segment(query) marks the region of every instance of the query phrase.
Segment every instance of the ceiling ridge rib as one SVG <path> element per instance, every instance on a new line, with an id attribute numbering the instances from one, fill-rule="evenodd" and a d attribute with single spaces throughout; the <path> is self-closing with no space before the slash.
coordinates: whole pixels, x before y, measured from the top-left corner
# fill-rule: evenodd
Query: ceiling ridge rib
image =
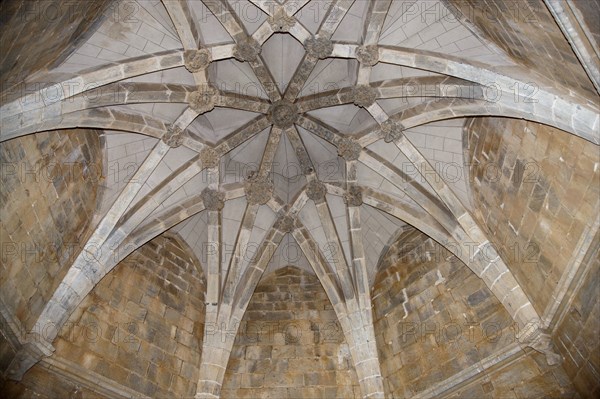
<path id="1" fill-rule="evenodd" d="M 482 85 L 457 78 L 452 78 L 445 76 L 423 76 L 419 77 L 402 78 L 370 83 L 369 86 L 373 88 L 376 94 L 376 99 L 407 98 L 459 98 L 485 100 Z M 345 87 L 340 89 L 328 91 L 301 97 L 297 101 L 299 111 L 304 113 L 322 108 L 350 104 L 354 103 L 354 87 Z M 371 131 L 373 127 L 369 127 L 362 132 Z M 434 88 L 430 92 L 427 87 Z"/>
<path id="2" fill-rule="evenodd" d="M 111 235 L 115 228 L 116 224 L 147 179 L 170 149 L 166 143 L 159 141 L 137 170 L 132 178 L 117 197 L 107 213 L 100 221 L 82 248 L 60 284 L 44 307 L 36 320 L 32 332 L 45 331 L 45 335 L 38 334 L 39 341 L 37 345 L 54 350 L 51 343 L 56 337 L 71 313 L 95 286 L 110 270 L 107 266 L 112 254 L 111 250 L 122 237 L 116 230 L 115 236 Z M 20 379 L 27 370 L 35 364 L 38 360 L 27 354 L 26 349 L 22 348 L 24 360 L 15 370 L 14 376 Z M 54 325 L 53 329 L 48 329 L 47 325 Z"/>
<path id="3" fill-rule="evenodd" d="M 366 53 L 373 52 L 378 52 L 377 47 L 387 12 L 391 4 L 391 0 L 383 0 L 370 2 L 368 9 L 362 36 L 362 46 L 359 48 Z M 369 85 L 372 70 L 375 60 L 372 54 L 369 54 L 373 60 L 369 62 L 364 62 L 366 59 L 359 60 L 359 67 L 357 79 L 357 85 Z"/>
<path id="4" fill-rule="evenodd" d="M 284 96 L 285 99 L 291 102 L 295 101 L 315 67 L 320 58 L 325 58 L 330 55 L 331 37 L 354 2 L 354 0 L 334 0 L 328 9 L 327 13 L 320 26 L 315 37 L 307 38 L 302 44 L 306 47 L 310 44 L 314 51 L 307 51 L 288 84 Z M 338 12 L 333 11 L 337 8 Z"/>
<path id="5" fill-rule="evenodd" d="M 466 235 L 463 239 L 467 239 L 478 246 L 474 254 L 469 253 L 470 261 L 468 265 L 485 283 L 519 326 L 524 329 L 520 337 L 524 344 L 535 347 L 544 333 L 540 333 L 542 327 L 540 317 L 522 288 L 497 252 L 494 246 L 489 239 L 451 189 L 421 153 L 402 132 L 392 141 L 416 168 L 420 175 L 425 179 L 448 208 Z M 553 354 L 551 350 L 545 352 L 550 364 Z M 384 120 L 390 119 L 382 109 L 378 109 Z M 458 244 L 462 246 L 466 244 L 458 239 Z M 373 107 L 368 107 L 369 112 L 374 112 Z M 501 279 L 505 280 L 500 284 L 495 284 Z"/>
<path id="6" fill-rule="evenodd" d="M 257 176 L 251 179 L 245 180 L 245 189 L 247 200 L 243 218 L 238 230 L 236 240 L 234 252 L 227 267 L 224 284 L 225 288 L 220 302 L 231 301 L 233 300 L 230 296 L 234 294 L 239 280 L 238 276 L 245 272 L 241 268 L 241 259 L 247 255 L 248 245 L 256 220 L 259 207 L 268 201 L 272 196 L 272 183 L 269 184 L 273 162 L 273 158 L 282 134 L 280 127 L 272 126 L 270 135 L 263 152 L 263 157 L 260 164 Z"/>
<path id="7" fill-rule="evenodd" d="M 524 83 L 516 72 L 509 74 L 493 70 L 490 65 L 435 52 L 377 45 L 392 0 L 370 2 L 362 32 L 362 44 L 333 42 L 332 37 L 355 0 L 334 0 L 313 36 L 290 11 L 290 2 L 273 8 L 270 1 L 252 0 L 270 17 L 250 36 L 228 0 L 202 0 L 236 43 L 199 48 L 202 41 L 187 0 L 162 0 L 185 50 L 172 50 L 100 66 L 61 82 L 61 86 L 81 86 L 50 101 L 27 106 L 19 98 L 1 107 L 3 140 L 49 127 L 69 127 L 83 117 L 78 127 L 94 126 L 119 128 L 160 138 L 150 154 L 118 196 L 88 241 L 105 250 L 114 245 L 130 253 L 148 240 L 205 209 L 207 213 L 208 242 L 217 245 L 207 258 L 207 322 L 241 318 L 254 290 L 291 222 L 296 228 L 292 234 L 325 288 L 344 327 L 353 356 L 361 344 L 349 324 L 359 320 L 372 330 L 367 263 L 364 247 L 360 206 L 364 203 L 395 217 L 406 217 L 441 238 L 447 236 L 463 250 L 467 239 L 479 246 L 475 254 L 459 257 L 488 285 L 521 328 L 539 316 L 488 238 L 454 192 L 407 137 L 404 130 L 428 122 L 468 115 L 503 115 L 529 118 L 555 126 L 598 144 L 600 117 L 597 107 L 573 93 L 563 98 L 550 89 L 541 90 L 539 104 L 511 104 L 514 98 L 511 85 Z M 161 84 L 163 91 L 125 92 L 125 97 L 99 107 L 85 101 L 85 84 L 94 78 L 106 88 L 137 85 L 118 81 L 184 65 L 193 75 L 197 86 L 208 86 L 207 68 L 210 62 L 233 57 L 249 64 L 270 100 L 215 91 L 207 100 L 200 88 L 192 93 L 182 84 L 182 97 L 172 96 L 177 85 Z M 377 103 L 378 99 L 395 98 L 401 80 L 370 83 L 372 68 L 378 62 L 425 70 L 446 76 L 407 79 L 412 82 L 457 86 L 451 82 L 471 82 L 483 91 L 495 79 L 503 98 L 493 103 L 480 91 L 467 99 L 448 97 L 434 104 L 427 102 L 390 115 Z M 37 321 L 56 318 L 62 323 L 101 277 L 118 263 L 103 253 L 101 259 L 82 259 L 89 251 L 84 247 Z M 261 46 L 287 18 L 288 32 L 303 44 L 305 53 L 282 96 L 261 54 Z M 211 147 L 184 131 L 205 111 L 203 103 L 262 113 Z M 220 157 L 253 138 L 267 127 L 272 126 L 257 175 L 224 189 L 220 176 Z M 272 165 L 284 132 L 299 157 L 308 186 L 297 194 L 292 207 L 273 193 Z M 359 63 L 357 87 L 298 97 L 320 59 L 356 59 Z M 324 102 L 332 106 L 354 103 L 375 119 L 377 128 L 361 132 L 358 139 L 347 137 L 323 121 L 304 113 L 323 107 Z M 308 150 L 297 130 L 298 125 L 308 130 L 310 134 L 334 145 L 345 162 L 345 180 L 333 185 L 320 182 Z M 391 164 L 364 147 L 381 139 L 394 143 L 421 174 L 441 203 L 427 197 L 426 187 L 407 180 Z M 165 178 L 138 201 L 134 199 L 170 149 L 183 145 L 200 153 Z M 246 196 L 246 207 L 234 241 L 235 253 L 226 266 L 223 257 L 223 201 Z M 357 167 L 361 163 L 413 199 L 428 221 L 419 221 L 411 212 L 411 205 L 375 189 L 359 186 Z M 157 101 L 157 97 L 166 101 L 190 104 L 171 124 L 139 112 L 121 112 L 120 105 Z M 336 256 L 332 265 L 297 216 L 308 200 L 312 198 L 326 238 L 334 244 Z M 261 252 L 242 269 L 241 254 L 252 236 L 261 204 L 273 210 L 277 218 L 261 240 Z M 350 259 L 346 255 L 326 196 L 327 192 L 344 197 L 350 245 Z M 180 188 L 205 169 L 210 183 L 205 191 L 153 213 Z M 536 345 L 539 331 L 526 330 L 525 344 Z M 204 166 L 206 152 L 212 151 L 216 162 Z M 486 251 L 496 255 L 490 260 L 481 255 Z M 355 358 L 358 374 L 366 373 Z M 152 83 L 140 83 L 139 87 L 152 88 Z M 49 90 L 43 89 L 36 93 L 43 97 Z M 220 386 L 219 380 L 203 380 Z M 309 1 L 301 1 L 298 10 Z M 522 93 L 518 100 L 528 100 Z"/>
<path id="8" fill-rule="evenodd" d="M 240 54 L 238 57 L 249 63 L 271 101 L 276 101 L 280 99 L 281 95 L 273 78 L 265 64 L 260 53 L 260 48 L 256 42 L 247 32 L 239 18 L 226 0 L 202 0 L 205 5 L 209 10 L 217 19 L 236 43 L 236 48 Z M 234 49 L 234 57 L 236 52 Z"/>
<path id="9" fill-rule="evenodd" d="M 26 111 L 29 119 L 36 118 L 41 122 L 42 112 L 36 110 L 48 108 L 54 104 L 82 93 L 94 89 L 129 78 L 149 73 L 178 67 L 183 65 L 183 53 L 179 50 L 168 50 L 162 52 L 133 58 L 117 63 L 106 64 L 91 68 L 77 75 L 27 94 L 43 101 L 29 101 L 24 97 L 18 98 L 5 104 L 0 107 L 0 115 L 2 115 L 2 130 L 4 134 L 0 137 L 0 141 L 4 141 L 12 137 L 4 131 L 10 131 L 11 124 L 7 122 Z M 57 92 L 56 87 L 60 87 L 61 91 Z"/>
<path id="10" fill-rule="evenodd" d="M 536 318 L 536 314 L 533 315 L 531 311 L 535 312 L 529 301 L 525 295 L 521 292 L 522 290 L 518 285 L 515 280 L 513 285 L 509 288 L 513 290 L 510 293 L 517 291 L 515 294 L 511 294 L 508 298 L 504 293 L 496 292 L 495 293 L 498 298 L 509 311 L 511 315 L 519 324 L 523 326 L 527 324 L 527 322 Z M 315 118 L 311 118 L 311 123 L 307 124 L 305 123 L 310 120 L 302 116 L 300 121 L 300 125 L 312 131 L 321 137 L 335 144 L 340 142 L 341 140 L 340 134 L 335 132 L 332 128 L 327 128 L 323 123 L 319 121 Z M 434 190 L 447 205 L 448 198 L 443 196 L 448 195 L 444 192 L 440 192 L 435 186 L 436 182 L 431 180 L 425 176 L 421 176 L 427 180 Z M 464 218 L 459 220 L 455 212 L 452 214 L 456 217 L 459 222 L 467 234 L 475 234 L 471 231 L 476 227 L 472 223 L 465 225 L 464 223 Z M 412 152 L 409 154 L 405 154 L 412 163 L 418 168 L 419 165 L 415 163 L 415 158 L 408 155 L 414 154 L 419 152 L 416 148 L 411 148 Z M 507 298 L 511 300 L 513 295 L 516 297 L 515 301 L 519 301 L 515 304 L 511 303 L 512 302 L 507 302 Z M 501 262 L 501 269 L 500 273 L 507 274 L 503 272 L 505 272 L 506 266 Z M 481 239 L 478 239 L 479 245 L 489 244 L 489 240 L 484 243 Z M 398 140 L 404 140 L 408 141 L 403 134 Z M 494 259 L 492 263 L 497 264 L 500 259 Z M 525 308 L 525 312 L 519 317 L 519 313 Z M 399 148 L 404 154 L 403 148 L 399 147 Z M 512 277 L 512 274 L 508 273 L 510 275 L 506 278 Z M 481 277 L 481 272 L 476 274 Z M 473 270 L 477 273 L 477 267 Z M 530 305 L 524 307 L 527 303 Z M 318 123 L 322 126 L 319 128 Z M 471 239 L 475 239 L 474 235 Z M 456 205 L 455 202 L 451 204 Z M 514 280 L 514 276 L 511 282 Z M 515 289 L 512 289 L 514 285 Z M 439 181 L 437 184 L 440 185 Z M 463 223 L 460 222 L 463 220 Z M 482 267 L 486 265 L 480 266 Z"/>
<path id="11" fill-rule="evenodd" d="M 476 112 L 472 112 L 471 116 L 479 114 L 524 117 L 530 120 L 554 126 L 577 135 L 596 144 L 600 144 L 600 135 L 595 129 L 600 123 L 600 115 L 596 109 L 590 107 L 589 103 L 577 98 L 570 98 L 578 107 L 550 93 L 539 93 L 540 99 L 545 100 L 534 104 L 527 101 L 529 97 L 521 95 L 524 102 L 519 104 L 519 109 L 506 98 L 513 98 L 514 94 L 503 90 L 498 91 L 501 103 L 497 104 L 488 102 Z M 442 61 L 436 64 L 435 59 L 443 55 L 437 53 L 404 49 L 400 51 L 388 46 L 381 46 L 380 53 L 380 62 L 386 62 L 402 66 L 415 67 L 453 76 L 486 85 L 482 79 L 488 78 L 493 82 L 496 77 L 504 77 L 500 80 L 506 88 L 514 84 L 523 84 L 520 81 L 489 71 L 486 64 L 471 62 L 452 56 L 452 61 Z M 47 125 L 41 124 L 35 128 L 19 132 L 16 127 L 23 122 L 22 117 L 10 118 L 25 111 L 21 105 L 21 100 L 16 100 L 0 108 L 2 115 L 3 134 L 0 141 L 43 130 Z M 159 67 L 151 67 L 150 71 L 165 69 L 183 65 L 182 54 L 177 51 L 166 51 L 169 55 L 177 54 L 178 62 L 166 66 L 161 63 Z M 343 57 L 353 56 L 356 46 L 344 45 Z M 104 81 L 97 85 L 103 85 L 125 79 L 128 77 L 120 75 Z M 42 112 L 38 110 L 37 114 L 28 112 L 28 121 L 37 118 L 41 122 Z M 77 77 L 62 83 L 69 85 L 84 78 Z M 68 97 L 81 93 L 83 89 L 72 93 Z M 447 67 L 441 69 L 435 65 L 443 65 Z M 134 58 L 127 63 L 137 63 Z M 42 90 L 37 94 L 44 98 Z M 419 59 L 415 54 L 423 54 Z M 499 104 L 509 109 L 499 108 Z M 61 97 L 53 102 L 61 101 Z M 486 111 L 490 107 L 493 112 Z M 48 108 L 45 104 L 41 108 Z M 576 114 L 573 119 L 571 114 Z M 142 58 L 148 60 L 147 56 Z M 481 77 L 476 78 L 474 74 Z M 139 72 L 135 74 L 144 74 Z"/>

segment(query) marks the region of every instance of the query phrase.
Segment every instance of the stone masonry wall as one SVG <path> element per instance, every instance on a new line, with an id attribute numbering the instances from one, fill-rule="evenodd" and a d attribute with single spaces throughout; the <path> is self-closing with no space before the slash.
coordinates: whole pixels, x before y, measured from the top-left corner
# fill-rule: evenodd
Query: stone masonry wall
<path id="1" fill-rule="evenodd" d="M 3 77 L 1 103 L 6 103 L 5 99 L 24 94 L 23 87 L 14 85 L 21 83 L 27 77 L 37 72 L 46 70 L 64 60 L 73 50 L 77 48 L 95 23 L 101 18 L 103 13 L 113 0 L 86 0 L 84 8 L 80 1 L 58 0 L 10 0 L 0 2 L 0 35 L 2 39 L 0 46 L 0 73 Z M 119 18 L 119 14 L 115 12 L 112 18 Z"/>
<path id="2" fill-rule="evenodd" d="M 205 282 L 198 262 L 190 250 L 186 250 L 176 239 L 163 236 L 159 236 L 142 247 L 119 264 L 98 285 L 70 318 L 65 329 L 55 343 L 56 353 L 132 389 L 152 397 L 193 396 L 196 392 L 204 326 L 204 302 Z"/>
<path id="3" fill-rule="evenodd" d="M 149 397 L 194 397 L 199 374 L 199 366 L 203 335 L 205 282 L 196 259 L 190 250 L 180 244 L 175 238 L 159 236 L 139 249 L 120 263 L 99 283 L 71 317 L 55 342 L 56 356 L 79 365 L 84 368 Z M 26 374 L 22 384 L 30 391 L 37 392 L 40 384 L 30 374 L 37 375 L 43 372 L 38 364 Z M 45 377 L 48 385 L 52 386 L 52 375 Z M 60 379 L 53 382 L 58 385 L 69 383 Z"/>
<path id="4" fill-rule="evenodd" d="M 564 319 L 557 329 L 554 335 L 554 342 L 559 352 L 564 358 L 563 366 L 582 398 L 600 398 L 600 257 L 599 249 L 600 243 L 596 242 L 595 248 L 591 252 L 589 261 L 592 262 L 589 273 L 574 298 Z"/>
<path id="5" fill-rule="evenodd" d="M 587 96 L 596 96 L 594 88 L 592 84 L 553 17 L 542 0 L 443 0 L 453 5 L 452 9 L 458 10 L 459 14 L 465 17 L 470 21 L 482 32 L 483 36 L 506 52 L 514 62 L 549 79 L 559 85 Z M 534 87 L 519 87 L 526 94 L 534 94 Z M 598 8 L 590 6 L 597 17 L 590 16 L 591 21 L 598 18 Z M 584 0 L 584 2 L 591 3 L 596 0 Z"/>
<path id="6" fill-rule="evenodd" d="M 521 356 L 499 368 L 486 371 L 483 377 L 462 387 L 446 397 L 460 399 L 465 399 L 469 398 L 478 399 L 506 398 L 517 399 L 560 398 L 579 398 L 564 370 L 561 366 L 548 367 L 544 355 L 530 351 L 527 355 Z"/>
<path id="7" fill-rule="evenodd" d="M 1 243 L 0 262 L 0 298 L 6 305 L 9 312 L 13 315 L 29 330 L 66 272 L 80 245 L 84 244 L 91 231 L 90 222 L 95 211 L 98 182 L 102 174 L 102 150 L 97 130 L 70 130 L 40 133 L 4 142 L 0 146 L 0 239 Z"/>
<path id="8" fill-rule="evenodd" d="M 402 234 L 383 259 L 372 290 L 376 338 L 387 397 L 408 398 L 444 380 L 487 357 L 508 344 L 514 342 L 515 330 L 510 316 L 481 280 L 457 258 L 418 230 L 408 230 Z"/>
<path id="9" fill-rule="evenodd" d="M 318 279 L 313 275 L 292 266 L 278 270 L 261 281 L 252 297 L 240 327 L 227 369 L 222 390 L 222 398 L 360 398 L 360 390 L 349 350 L 333 309 Z"/>
<path id="10" fill-rule="evenodd" d="M 22 381 L 16 382 L 11 380 L 3 381 L 0 375 L 0 390 L 5 398 L 16 399 L 98 399 L 105 399 L 106 397 L 83 387 L 78 383 L 70 381 L 58 376 L 51 371 L 36 364 L 24 377 Z"/>
<path id="11" fill-rule="evenodd" d="M 600 209 L 600 155 L 596 146 L 577 137 L 540 124 L 507 118 L 474 118 L 467 122 L 466 129 L 471 184 L 477 220 L 489 237 L 540 315 L 544 313 L 557 284 L 571 259 L 575 248 L 586 225 L 593 223 Z"/>

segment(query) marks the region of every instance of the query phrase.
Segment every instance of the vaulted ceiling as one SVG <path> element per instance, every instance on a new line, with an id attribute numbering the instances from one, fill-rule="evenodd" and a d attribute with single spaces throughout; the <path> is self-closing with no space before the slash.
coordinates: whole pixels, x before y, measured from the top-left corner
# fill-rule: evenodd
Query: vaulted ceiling
<path id="1" fill-rule="evenodd" d="M 467 116 L 508 116 L 545 123 L 599 144 L 599 115 L 594 93 L 570 91 L 521 63 L 467 19 L 458 17 L 452 3 L 437 1 L 311 1 L 141 0 L 116 4 L 61 64 L 28 77 L 36 101 L 14 95 L 2 105 L 2 140 L 50 129 L 81 127 L 105 129 L 105 178 L 90 245 L 104 249 L 98 259 L 81 253 L 39 320 L 63 319 L 76 304 L 70 293 L 83 297 L 103 275 L 134 249 L 167 230 L 178 233 L 197 255 L 208 278 L 207 303 L 216 303 L 227 294 L 243 295 L 240 286 L 253 268 L 261 272 L 291 265 L 315 271 L 332 295 L 348 296 L 350 291 L 363 292 L 369 287 L 358 275 L 373 280 L 381 255 L 407 224 L 413 225 L 453 251 L 475 271 L 486 272 L 488 263 L 456 250 L 474 242 L 478 249 L 491 244 L 474 222 L 463 140 L 463 125 Z M 529 319 L 535 312 L 525 296 L 509 284 L 494 291 L 516 320 Z M 297 243 L 302 250 L 290 255 L 289 243 Z M 497 273 L 501 276 L 507 268 L 500 260 Z"/>

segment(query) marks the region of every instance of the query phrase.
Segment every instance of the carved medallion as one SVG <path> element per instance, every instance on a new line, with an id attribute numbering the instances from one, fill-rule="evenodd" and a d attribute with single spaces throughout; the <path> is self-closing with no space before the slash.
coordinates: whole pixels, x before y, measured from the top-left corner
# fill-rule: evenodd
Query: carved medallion
<path id="1" fill-rule="evenodd" d="M 289 16 L 286 12 L 284 7 L 278 6 L 272 16 L 268 17 L 268 22 L 274 32 L 287 32 L 296 24 L 296 20 L 293 16 Z"/>
<path id="2" fill-rule="evenodd" d="M 275 126 L 285 129 L 291 126 L 295 123 L 299 116 L 298 109 L 296 105 L 285 100 L 281 100 L 274 103 L 271 107 L 269 111 L 268 116 L 271 121 Z"/>
<path id="3" fill-rule="evenodd" d="M 217 166 L 219 162 L 220 158 L 218 154 L 214 149 L 207 147 L 205 147 L 200 153 L 200 160 L 203 168 L 213 168 Z"/>
<path id="4" fill-rule="evenodd" d="M 222 210 L 224 206 L 224 202 L 225 194 L 216 190 L 207 188 L 203 190 L 201 195 L 206 210 L 213 211 L 218 211 Z"/>
<path id="5" fill-rule="evenodd" d="M 211 52 L 207 49 L 197 49 L 195 50 L 185 50 L 184 55 L 184 64 L 186 68 L 189 71 L 193 73 L 201 71 L 207 68 L 212 61 L 212 57 Z"/>
<path id="6" fill-rule="evenodd" d="M 286 233 L 288 233 L 292 231 L 294 227 L 294 222 L 295 224 L 294 218 L 288 215 L 284 215 L 277 220 L 274 227 L 281 232 Z"/>
<path id="7" fill-rule="evenodd" d="M 196 112 L 202 114 L 210 111 L 215 108 L 215 103 L 217 94 L 217 90 L 213 87 L 206 85 L 198 90 L 190 93 L 188 99 L 190 108 Z"/>
<path id="8" fill-rule="evenodd" d="M 183 137 L 183 132 L 180 127 L 175 125 L 168 126 L 168 131 L 164 133 L 161 138 L 164 143 L 168 145 L 172 148 L 176 148 L 182 145 Z"/>
<path id="9" fill-rule="evenodd" d="M 354 104 L 361 107 L 366 108 L 372 105 L 375 101 L 377 97 L 376 90 L 370 86 L 366 85 L 358 85 L 353 90 L 353 94 Z"/>
<path id="10" fill-rule="evenodd" d="M 315 180 L 311 180 L 313 181 L 309 182 L 306 189 L 307 195 L 310 199 L 316 202 L 320 202 L 325 200 L 325 195 L 327 191 L 325 185 L 319 181 Z"/>
<path id="11" fill-rule="evenodd" d="M 244 62 L 252 62 L 257 60 L 258 56 L 261 52 L 261 46 L 256 40 L 251 37 L 248 37 L 238 42 L 234 48 L 233 55 L 237 60 Z"/>
<path id="12" fill-rule="evenodd" d="M 366 46 L 361 46 L 357 48 L 356 53 L 356 57 L 360 64 L 364 66 L 372 66 L 376 65 L 379 61 L 379 48 L 375 45 L 370 45 Z"/>
<path id="13" fill-rule="evenodd" d="M 311 37 L 305 41 L 304 45 L 308 55 L 320 59 L 324 59 L 328 57 L 332 54 L 333 50 L 333 43 L 329 39 L 322 37 Z"/>
<path id="14" fill-rule="evenodd" d="M 347 188 L 348 189 L 344 195 L 344 199 L 345 203 L 349 206 L 359 206 L 363 204 L 362 192 L 362 188 L 358 186 L 352 185 Z"/>
<path id="15" fill-rule="evenodd" d="M 404 130 L 402 126 L 398 123 L 390 119 L 381 124 L 381 129 L 384 135 L 384 142 L 389 143 L 395 141 L 400 138 Z"/>
<path id="16" fill-rule="evenodd" d="M 358 159 L 362 150 L 362 148 L 359 143 L 355 140 L 351 138 L 343 138 L 338 145 L 338 155 L 347 161 L 352 161 Z"/>
<path id="17" fill-rule="evenodd" d="M 264 205 L 271 199 L 274 187 L 270 179 L 266 177 L 258 177 L 249 179 L 245 183 L 245 190 L 247 202 L 251 204 Z"/>

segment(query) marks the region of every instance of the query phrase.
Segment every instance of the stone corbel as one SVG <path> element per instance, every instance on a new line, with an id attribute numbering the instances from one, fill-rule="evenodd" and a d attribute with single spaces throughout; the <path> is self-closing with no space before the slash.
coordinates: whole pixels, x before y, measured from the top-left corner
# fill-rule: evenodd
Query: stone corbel
<path id="1" fill-rule="evenodd" d="M 43 358 L 51 356 L 56 349 L 40 335 L 36 333 L 29 333 L 25 338 L 25 340 L 11 362 L 7 370 L 6 377 L 17 381 L 21 380 L 26 372 Z"/>
<path id="2" fill-rule="evenodd" d="M 560 364 L 563 360 L 562 356 L 557 353 L 551 339 L 551 335 L 544 330 L 540 328 L 540 323 L 529 323 L 517 336 L 518 340 L 521 344 L 521 346 L 529 347 L 540 353 L 544 354 L 548 365 L 552 366 Z"/>

